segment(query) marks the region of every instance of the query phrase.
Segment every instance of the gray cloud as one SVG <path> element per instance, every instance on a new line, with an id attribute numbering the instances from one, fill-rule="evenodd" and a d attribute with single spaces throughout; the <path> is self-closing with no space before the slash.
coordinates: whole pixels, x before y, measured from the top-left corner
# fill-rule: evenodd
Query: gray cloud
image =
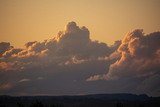
<path id="1" fill-rule="evenodd" d="M 43 41 L 44 42 L 39 42 L 35 41 L 26 43 L 25 45 L 26 49 L 17 49 L 15 48 L 9 49 L 4 52 L 3 53 L 1 57 L 1 62 L 5 63 L 6 65 L 11 64 L 13 69 L 17 69 L 30 67 L 41 66 L 46 66 L 50 64 L 61 64 L 66 62 L 73 58 L 76 59 L 76 58 L 84 60 L 88 60 L 100 57 L 108 56 L 112 51 L 113 53 L 115 47 L 113 48 L 108 47 L 107 44 L 103 43 L 99 43 L 98 41 L 94 41 L 90 40 L 89 34 L 89 30 L 85 27 L 84 26 L 80 28 L 81 27 L 77 26 L 75 22 L 69 22 L 66 27 L 65 31 L 61 31 L 61 32 L 57 34 L 57 36 L 52 39 Z M 1 70 L 5 70 L 7 69 L 3 69 Z M 7 67 L 2 67 L 5 68 Z"/>
<path id="2" fill-rule="evenodd" d="M 2 54 L 8 50 L 14 47 L 9 45 L 11 44 L 7 42 L 1 42 L 0 45 L 0 54 Z"/>
<path id="3" fill-rule="evenodd" d="M 156 32 L 149 34 L 145 35 L 141 29 L 137 29 L 127 34 L 122 41 L 122 42 L 118 49 L 113 53 L 109 56 L 115 56 L 118 58 L 116 62 L 115 60 L 115 63 L 111 64 L 107 73 L 108 74 L 94 75 L 87 79 L 87 81 L 107 80 L 115 80 L 120 81 L 118 80 L 125 79 L 134 78 L 134 82 L 136 80 L 141 80 L 134 88 L 138 90 L 139 91 L 150 94 L 151 95 L 159 95 L 159 86 L 160 82 L 158 78 L 160 74 L 159 75 L 160 67 L 160 41 L 160 32 Z M 129 81 L 128 84 L 130 84 Z"/>
<path id="4" fill-rule="evenodd" d="M 35 41 L 26 43 L 25 48 L 21 49 L 12 47 L 9 43 L 2 42 L 0 45 L 1 50 L 0 63 L 0 91 L 2 94 L 21 95 L 29 95 L 48 94 L 52 95 L 73 94 L 111 93 L 118 92 L 145 93 L 152 95 L 159 95 L 159 80 L 160 48 L 160 33 L 156 32 L 146 35 L 142 31 L 138 29 L 128 33 L 122 41 L 116 41 L 113 45 L 109 46 L 105 43 L 102 43 L 98 41 L 94 41 L 90 39 L 90 34 L 89 30 L 85 27 L 80 27 L 74 22 L 69 22 L 66 26 L 65 30 L 59 32 L 56 36 L 51 39 L 45 40 L 41 42 Z"/>
<path id="5" fill-rule="evenodd" d="M 117 48 L 118 42 L 110 48 L 107 44 L 96 41 L 92 41 L 90 38 L 89 31 L 85 26 L 81 27 L 77 26 L 75 22 L 70 22 L 66 25 L 66 29 L 64 31 L 60 31 L 57 35 L 51 39 L 46 40 L 42 42 L 35 41 L 26 43 L 24 49 L 11 48 L 5 50 L 0 58 L 0 81 L 1 79 L 0 86 L 3 87 L 10 87 L 8 88 L 1 88 L 0 91 L 5 94 L 9 94 L 16 95 L 22 93 L 31 94 L 35 93 L 44 94 L 75 94 L 87 89 L 85 85 L 86 83 L 85 79 L 91 75 L 94 75 L 100 73 L 104 73 L 109 68 L 105 67 L 110 65 L 110 61 L 106 58 Z M 72 86 L 74 88 L 67 89 Z M 52 90 L 46 90 L 50 88 Z M 103 60 L 98 60 L 101 58 Z"/>
<path id="6" fill-rule="evenodd" d="M 160 86 L 159 88 L 160 84 L 160 75 L 158 74 L 154 74 L 156 75 L 149 76 L 149 77 L 144 79 L 144 81 L 143 81 L 137 86 L 137 90 L 138 90 L 144 93 L 149 93 L 147 94 L 153 95 L 160 96 L 160 92 L 159 94 L 160 90 Z"/>
<path id="7" fill-rule="evenodd" d="M 124 39 L 123 39 L 122 43 L 118 49 L 118 51 L 121 55 L 121 56 L 120 60 L 111 65 L 110 68 L 109 72 L 107 74 L 108 78 L 114 79 L 123 77 L 131 77 L 135 76 L 137 77 L 153 75 L 159 72 L 160 68 L 159 66 L 160 64 L 160 58 L 159 60 L 160 54 L 159 55 L 160 47 L 160 32 L 156 32 L 146 35 L 143 34 L 142 30 L 135 30 L 132 32 L 128 33 Z"/>

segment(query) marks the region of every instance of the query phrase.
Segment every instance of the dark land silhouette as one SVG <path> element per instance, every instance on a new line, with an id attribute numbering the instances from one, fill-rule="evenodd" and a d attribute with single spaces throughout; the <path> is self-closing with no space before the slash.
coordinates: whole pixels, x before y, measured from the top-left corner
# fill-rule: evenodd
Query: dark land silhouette
<path id="1" fill-rule="evenodd" d="M 130 94 L 96 94 L 94 95 L 89 95 L 71 96 L 11 96 L 1 95 L 0 98 L 0 107 L 160 107 L 160 97 L 150 97 L 144 94 L 140 95 Z"/>

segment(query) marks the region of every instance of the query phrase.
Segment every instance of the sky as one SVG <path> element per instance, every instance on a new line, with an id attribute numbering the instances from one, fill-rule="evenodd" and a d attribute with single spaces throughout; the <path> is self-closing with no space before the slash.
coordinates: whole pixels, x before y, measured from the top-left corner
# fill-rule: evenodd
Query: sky
<path id="1" fill-rule="evenodd" d="M 149 96 L 160 96 L 160 25 L 159 0 L 133 0 L 117 0 L 113 1 L 105 0 L 80 0 L 82 1 L 68 0 L 64 1 L 58 0 L 57 1 L 51 0 L 0 0 L 0 80 L 0 95 L 26 96 L 45 95 L 81 95 L 92 94 L 115 93 L 147 94 Z"/>
<path id="2" fill-rule="evenodd" d="M 98 40 L 106 43 L 110 45 L 114 43 L 115 40 L 119 40 L 123 38 L 123 37 L 127 32 L 132 30 L 136 28 L 143 28 L 146 33 L 149 33 L 154 31 L 158 31 L 160 28 L 160 15 L 159 13 L 160 7 L 159 8 L 160 1 L 158 0 L 103 0 L 0 0 L 0 41 L 10 42 L 16 47 L 23 47 L 26 42 L 31 41 L 41 41 L 51 38 L 55 36 L 59 30 L 63 29 L 67 22 L 73 21 L 77 22 L 80 26 L 86 26 L 89 28 L 91 35 L 92 40 Z"/>

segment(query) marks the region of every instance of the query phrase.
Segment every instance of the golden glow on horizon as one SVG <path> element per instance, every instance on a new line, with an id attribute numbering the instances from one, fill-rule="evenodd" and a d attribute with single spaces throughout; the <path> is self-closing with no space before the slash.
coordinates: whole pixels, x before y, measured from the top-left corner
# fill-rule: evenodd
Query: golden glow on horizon
<path id="1" fill-rule="evenodd" d="M 160 6 L 160 0 L 101 0 L 0 0 L 0 41 L 6 41 L 11 42 L 12 45 L 18 47 L 22 47 L 26 42 L 35 40 L 40 41 L 47 39 L 53 38 L 57 34 L 59 30 L 63 30 L 64 26 L 70 21 L 75 21 L 80 26 L 86 26 L 89 30 L 91 34 L 91 38 L 94 40 L 98 40 L 106 43 L 111 44 L 116 40 L 121 39 L 129 31 L 133 29 L 140 28 L 145 29 L 143 31 L 147 33 L 160 30 L 160 12 L 159 14 Z"/>

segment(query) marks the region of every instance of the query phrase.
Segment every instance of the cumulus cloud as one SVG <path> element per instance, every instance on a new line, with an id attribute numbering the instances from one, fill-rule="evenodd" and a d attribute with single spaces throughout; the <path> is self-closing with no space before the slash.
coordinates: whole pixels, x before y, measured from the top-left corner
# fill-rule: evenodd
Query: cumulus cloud
<path id="1" fill-rule="evenodd" d="M 56 94 L 57 93 L 46 91 L 44 87 L 54 89 L 62 88 L 66 89 L 68 86 L 64 85 L 70 83 L 70 87 L 74 87 L 71 90 L 75 90 L 76 86 L 73 86 L 75 82 L 84 88 L 83 82 L 85 82 L 86 78 L 92 75 L 100 73 L 104 73 L 107 69 L 106 64 L 107 66 L 110 64 L 109 60 L 104 60 L 117 48 L 118 42 L 114 45 L 110 47 L 105 43 L 97 41 L 92 41 L 90 38 L 90 34 L 89 30 L 85 27 L 80 27 L 74 22 L 69 22 L 66 26 L 64 31 L 60 31 L 56 36 L 51 39 L 45 40 L 42 42 L 34 41 L 30 41 L 25 44 L 25 48 L 21 49 L 10 46 L 10 43 L 3 42 L 1 45 L 2 48 L 4 48 L 1 56 L 0 57 L 0 76 L 1 80 L 0 84 L 4 84 L 8 83 L 13 84 L 12 89 L 8 92 L 3 91 L 3 93 L 10 94 L 14 94 L 18 92 L 23 93 L 24 91 L 31 94 L 33 90 L 29 88 L 31 86 L 38 89 L 37 90 L 45 91 L 47 93 L 52 93 Z M 64 91 L 64 94 L 69 93 L 66 91 Z M 62 84 L 57 86 L 54 84 Z M 45 87 L 40 86 L 45 84 Z M 78 88 L 77 91 L 81 91 Z M 98 60 L 101 58 L 102 60 Z M 65 81 L 64 83 L 61 81 Z"/>
<path id="2" fill-rule="evenodd" d="M 160 48 L 160 32 L 154 32 L 150 34 L 144 34 L 142 29 L 136 29 L 126 35 L 122 41 L 122 42 L 116 51 L 109 56 L 111 57 L 115 57 L 115 59 L 117 59 L 114 63 L 110 65 L 109 69 L 106 74 L 94 75 L 88 78 L 87 81 L 107 80 L 113 80 L 118 81 L 122 79 L 129 79 L 133 78 L 137 80 L 141 80 L 137 85 L 135 88 L 139 89 L 141 92 L 145 92 L 150 94 L 150 95 L 154 93 L 154 95 L 155 95 L 159 93 L 159 85 L 160 81 L 157 78 L 159 77 L 160 73 L 159 74 L 160 68 L 160 52 L 159 54 Z M 146 91 L 142 91 L 143 90 L 144 89 L 149 89 Z M 146 87 L 151 87 L 149 88 Z"/>
<path id="3" fill-rule="evenodd" d="M 50 39 L 41 42 L 35 41 L 30 41 L 25 44 L 25 48 L 22 49 L 11 46 L 10 43 L 4 42 L 0 43 L 0 92 L 4 94 L 18 95 L 23 92 L 25 95 L 44 94 L 60 95 L 65 94 L 93 93 L 116 92 L 124 92 L 143 93 L 143 89 L 147 94 L 156 95 L 159 91 L 159 79 L 154 78 L 159 78 L 160 62 L 160 32 L 156 32 L 149 34 L 145 35 L 142 30 L 138 29 L 128 33 L 122 41 L 116 41 L 113 45 L 109 46 L 105 43 L 94 41 L 90 39 L 90 34 L 89 30 L 85 27 L 80 27 L 74 22 L 69 22 L 66 26 L 64 31 L 60 31 L 56 36 Z M 155 85 L 146 85 L 147 83 L 151 83 Z M 145 91 L 143 86 L 147 87 Z M 152 91 L 156 87 L 157 90 Z"/>
<path id="4" fill-rule="evenodd" d="M 137 77 L 155 75 L 153 74 L 159 73 L 160 67 L 159 68 L 160 62 L 160 56 L 159 52 L 160 48 L 160 32 L 156 32 L 146 35 L 143 34 L 143 30 L 141 30 L 137 29 L 127 34 L 125 38 L 122 40 L 122 44 L 119 46 L 118 51 L 121 55 L 121 56 L 120 60 L 119 60 L 110 66 L 110 69 L 108 73 L 107 72 L 107 77 L 111 79 L 123 78 L 128 77 Z"/>
<path id="5" fill-rule="evenodd" d="M 95 58 L 104 56 L 108 56 L 114 49 L 110 48 L 107 44 L 98 42 L 99 41 L 92 41 L 89 36 L 89 31 L 85 26 L 81 27 L 77 26 L 75 22 L 69 22 L 66 26 L 66 27 L 65 31 L 60 31 L 53 39 L 42 41 L 44 42 L 39 42 L 35 41 L 26 43 L 25 45 L 26 49 L 22 49 L 10 48 L 11 47 L 9 43 L 5 43 L 1 44 L 6 46 L 3 46 L 6 48 L 3 53 L 1 57 L 1 62 L 6 63 L 6 64 L 11 63 L 16 66 L 11 66 L 13 67 L 17 67 L 18 69 L 23 68 L 25 68 L 29 66 L 41 66 L 50 64 L 55 63 L 57 64 L 66 62 L 74 58 L 74 62 L 76 58 L 80 60 L 86 60 L 91 58 Z M 0 67 L 2 68 L 0 69 L 4 68 L 6 67 Z"/>
<path id="6" fill-rule="evenodd" d="M 14 47 L 9 45 L 11 44 L 7 42 L 1 42 L 0 45 L 0 55 L 1 55 L 8 50 Z"/>
<path id="7" fill-rule="evenodd" d="M 118 60 L 114 63 L 110 65 L 109 71 L 107 73 L 105 78 L 110 79 L 126 78 L 135 77 L 148 76 L 153 75 L 159 72 L 160 68 L 159 66 L 160 64 L 160 53 L 159 55 L 160 47 L 160 32 L 156 32 L 146 35 L 144 34 L 142 29 L 137 29 L 133 31 L 128 33 L 124 38 L 122 41 L 121 45 L 118 47 L 117 51 L 116 51 L 109 56 L 115 57 L 119 57 L 119 60 Z"/>

